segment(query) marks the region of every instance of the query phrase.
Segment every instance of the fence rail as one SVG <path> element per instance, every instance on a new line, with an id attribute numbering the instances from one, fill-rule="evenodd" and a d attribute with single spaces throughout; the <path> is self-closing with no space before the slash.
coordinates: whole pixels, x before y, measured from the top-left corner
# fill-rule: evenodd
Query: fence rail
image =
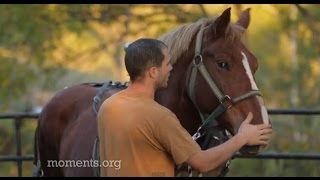
<path id="1" fill-rule="evenodd" d="M 21 137 L 21 120 L 26 119 L 30 119 L 37 120 L 39 113 L 31 113 L 19 112 L 17 113 L 6 113 L 0 114 L 0 120 L 6 120 L 11 119 L 15 120 L 16 144 L 16 155 L 0 156 L 0 162 L 13 161 L 17 162 L 17 166 L 18 176 L 22 178 L 22 161 L 31 161 L 34 159 L 34 155 L 26 155 L 22 156 Z M 232 158 L 240 158 L 261 159 L 284 159 L 307 160 L 320 160 L 320 154 L 314 153 L 282 153 L 270 152 L 266 152 L 253 156 L 248 156 L 237 153 Z M 271 115 L 320 115 L 320 110 L 304 109 L 268 109 L 268 113 Z"/>
<path id="2" fill-rule="evenodd" d="M 320 110 L 314 109 L 315 110 L 311 109 L 268 109 L 268 113 L 272 115 L 320 115 Z"/>
<path id="3" fill-rule="evenodd" d="M 301 160 L 320 160 L 320 154 L 318 153 L 280 153 L 270 152 L 266 152 L 254 156 L 242 155 L 238 153 L 237 152 L 234 156 L 234 158 L 243 158 L 260 159 L 284 159 Z"/>

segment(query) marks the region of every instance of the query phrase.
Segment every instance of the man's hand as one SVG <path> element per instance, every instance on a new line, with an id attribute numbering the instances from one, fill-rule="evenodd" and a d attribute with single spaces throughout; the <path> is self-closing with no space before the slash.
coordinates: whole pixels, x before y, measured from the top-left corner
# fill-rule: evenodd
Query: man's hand
<path id="1" fill-rule="evenodd" d="M 252 120 L 253 116 L 251 112 L 250 111 L 247 117 L 242 123 L 240 126 L 238 133 L 239 134 L 241 134 L 246 140 L 246 145 L 267 145 L 269 140 L 270 140 L 272 132 L 272 129 L 270 124 L 264 124 L 254 125 L 250 124 L 251 120 Z"/>

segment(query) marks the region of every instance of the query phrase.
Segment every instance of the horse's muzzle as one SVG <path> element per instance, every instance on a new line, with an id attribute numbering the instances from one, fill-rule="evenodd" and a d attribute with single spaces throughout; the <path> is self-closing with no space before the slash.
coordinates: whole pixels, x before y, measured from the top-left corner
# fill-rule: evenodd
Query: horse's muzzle
<path id="1" fill-rule="evenodd" d="M 264 145 L 257 145 L 253 146 L 244 146 L 239 150 L 240 154 L 245 155 L 252 156 L 256 155 L 262 151 L 266 146 Z"/>

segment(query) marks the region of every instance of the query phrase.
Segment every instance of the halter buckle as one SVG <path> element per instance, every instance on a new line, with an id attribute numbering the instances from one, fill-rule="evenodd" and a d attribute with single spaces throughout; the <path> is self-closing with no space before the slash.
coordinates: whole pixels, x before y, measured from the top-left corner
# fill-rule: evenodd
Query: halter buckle
<path id="1" fill-rule="evenodd" d="M 230 109 L 232 106 L 232 101 L 229 95 L 225 95 L 221 100 L 220 102 L 226 109 Z M 228 101 L 230 102 L 228 106 L 225 106 L 227 105 L 223 102 L 225 102 Z"/>
<path id="2" fill-rule="evenodd" d="M 192 137 L 193 140 L 197 140 L 201 135 L 198 131 L 197 133 L 195 133 Z"/>
<path id="3" fill-rule="evenodd" d="M 202 54 L 201 56 L 200 54 L 195 56 L 194 55 L 193 64 L 195 66 L 197 66 L 203 62 Z M 198 62 L 196 62 L 197 60 L 198 58 Z"/>
<path id="4" fill-rule="evenodd" d="M 193 140 L 197 140 L 201 135 L 200 131 L 202 128 L 202 126 L 200 126 L 195 134 L 192 136 Z"/>

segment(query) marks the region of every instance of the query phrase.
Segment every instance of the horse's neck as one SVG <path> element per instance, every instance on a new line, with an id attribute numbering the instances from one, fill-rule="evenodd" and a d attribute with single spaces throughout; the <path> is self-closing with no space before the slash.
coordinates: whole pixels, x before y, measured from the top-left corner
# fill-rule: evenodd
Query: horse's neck
<path id="1" fill-rule="evenodd" d="M 166 107 L 172 111 L 178 118 L 181 123 L 187 130 L 191 134 L 195 133 L 199 126 L 201 121 L 197 111 L 187 94 L 185 90 L 185 84 L 186 72 L 185 67 L 179 66 L 176 65 L 173 69 L 171 73 L 167 88 L 160 90 L 156 93 L 155 100 L 160 104 Z"/>

